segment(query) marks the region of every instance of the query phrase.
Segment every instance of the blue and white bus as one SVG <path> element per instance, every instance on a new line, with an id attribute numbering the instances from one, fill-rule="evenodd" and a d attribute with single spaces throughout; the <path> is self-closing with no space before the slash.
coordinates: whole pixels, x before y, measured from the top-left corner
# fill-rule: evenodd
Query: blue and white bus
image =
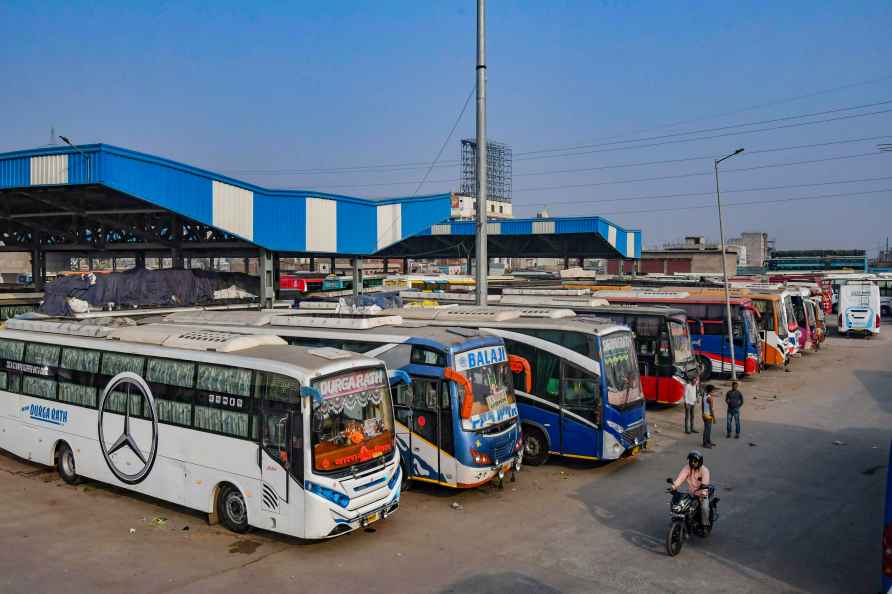
<path id="1" fill-rule="evenodd" d="M 522 444 L 512 370 L 528 368 L 520 359 L 508 357 L 502 338 L 460 328 L 452 329 L 404 322 L 398 317 L 327 314 L 315 312 L 305 315 L 281 312 L 219 312 L 198 311 L 172 314 L 166 318 L 169 323 L 197 324 L 219 330 L 237 327 L 239 332 L 277 335 L 293 345 L 335 347 L 383 360 L 390 369 L 405 371 L 411 378 L 412 390 L 394 391 L 397 440 L 402 456 L 405 478 L 457 488 L 474 488 L 496 479 L 499 483 L 508 474 L 520 468 Z"/>
<path id="2" fill-rule="evenodd" d="M 588 318 L 584 320 L 568 317 L 572 312 L 563 311 L 560 319 L 554 318 L 556 310 L 551 308 L 480 308 L 457 306 L 439 308 L 406 308 L 384 312 L 414 319 L 433 326 L 459 325 L 503 338 L 510 355 L 516 355 L 528 362 L 532 371 L 532 381 L 525 385 L 517 378 L 515 389 L 524 437 L 524 462 L 533 465 L 543 464 L 550 455 L 593 460 L 612 460 L 635 452 L 646 445 L 649 435 L 633 335 L 629 328 L 604 319 Z"/>
<path id="3" fill-rule="evenodd" d="M 55 465 L 64 481 L 74 484 L 84 477 L 204 512 L 237 533 L 255 527 L 307 539 L 333 538 L 387 517 L 399 507 L 401 470 L 396 453 L 393 413 L 385 366 L 377 359 L 339 350 L 292 347 L 274 335 L 211 331 L 197 327 L 154 324 L 116 328 L 60 320 L 10 320 L 0 338 L 0 448 L 39 464 Z"/>

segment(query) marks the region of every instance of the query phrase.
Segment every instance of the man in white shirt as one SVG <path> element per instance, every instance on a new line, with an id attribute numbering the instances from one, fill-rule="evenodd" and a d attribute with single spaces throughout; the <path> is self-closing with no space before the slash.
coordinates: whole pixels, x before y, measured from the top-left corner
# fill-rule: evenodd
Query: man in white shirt
<path id="1" fill-rule="evenodd" d="M 694 427 L 695 412 L 698 401 L 699 377 L 692 382 L 688 382 L 685 387 L 684 398 L 684 407 L 685 411 L 684 428 L 686 434 L 695 433 L 699 433 Z"/>

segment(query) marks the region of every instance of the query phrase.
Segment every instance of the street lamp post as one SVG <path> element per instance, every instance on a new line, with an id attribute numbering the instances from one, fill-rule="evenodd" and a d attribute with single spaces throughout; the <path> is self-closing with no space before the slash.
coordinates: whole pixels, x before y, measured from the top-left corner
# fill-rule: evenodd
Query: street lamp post
<path id="1" fill-rule="evenodd" d="M 730 350 L 731 366 L 731 377 L 733 382 L 737 380 L 732 317 L 731 317 L 730 294 L 726 260 L 726 249 L 724 235 L 724 225 L 719 186 L 718 165 L 723 161 L 744 152 L 744 148 L 740 148 L 730 154 L 714 161 L 714 166 L 716 186 L 716 193 L 719 219 L 721 256 L 724 286 L 728 337 Z M 721 367 L 724 369 L 724 362 Z"/>
<path id="2" fill-rule="evenodd" d="M 86 173 L 86 182 L 89 183 L 92 181 L 91 174 L 91 162 L 90 155 L 86 153 L 76 146 L 66 137 L 60 135 L 59 137 L 63 142 L 76 151 L 85 159 Z"/>
<path id="3" fill-rule="evenodd" d="M 477 113 L 476 118 L 476 174 L 477 200 L 476 205 L 477 225 L 475 253 L 477 262 L 476 277 L 476 301 L 478 306 L 486 307 L 488 303 L 488 236 L 487 232 L 488 212 L 487 200 L 488 196 L 487 179 L 488 168 L 486 130 L 486 72 L 485 49 L 485 0 L 477 0 L 477 45 L 476 90 Z"/>

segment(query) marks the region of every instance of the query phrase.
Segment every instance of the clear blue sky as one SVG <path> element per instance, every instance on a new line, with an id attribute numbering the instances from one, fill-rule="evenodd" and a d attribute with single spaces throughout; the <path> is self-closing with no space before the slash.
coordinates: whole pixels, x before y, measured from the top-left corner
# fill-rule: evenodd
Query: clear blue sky
<path id="1" fill-rule="evenodd" d="M 712 196 L 639 199 L 643 196 L 712 192 L 710 172 L 712 159 L 742 145 L 748 152 L 723 164 L 722 186 L 727 203 L 839 194 L 836 198 L 733 207 L 726 212 L 729 235 L 746 230 L 767 230 L 781 248 L 833 247 L 874 249 L 892 233 L 892 190 L 892 179 L 860 181 L 892 175 L 892 155 L 876 152 L 877 142 L 892 142 L 892 112 L 742 135 L 743 128 L 645 142 L 660 146 L 609 145 L 581 155 L 544 158 L 535 150 L 633 139 L 752 122 L 892 100 L 892 2 L 809 1 L 726 3 L 579 1 L 518 2 L 491 0 L 488 13 L 489 134 L 514 147 L 514 198 L 517 214 L 528 215 L 545 203 L 553 215 L 603 215 L 621 225 L 643 229 L 648 247 L 692 233 L 718 237 Z M 4 49 L 0 151 L 47 145 L 51 127 L 79 142 L 106 142 L 173 158 L 269 186 L 322 189 L 353 195 L 412 195 L 425 168 L 307 174 L 292 171 L 432 161 L 474 84 L 475 8 L 474 1 L 263 3 L 153 3 L 0 2 L 0 35 Z M 422 193 L 449 191 L 457 187 L 459 138 L 474 135 L 474 99 Z M 760 128 L 892 109 L 892 104 L 755 126 Z M 889 138 L 761 154 L 755 151 L 876 136 Z M 614 165 L 687 158 L 697 160 L 621 168 Z M 819 163 L 732 171 L 736 169 L 818 159 Z M 732 132 L 718 139 L 665 143 Z M 798 188 L 735 192 L 784 185 Z M 627 182 L 651 177 L 681 176 L 673 179 Z"/>

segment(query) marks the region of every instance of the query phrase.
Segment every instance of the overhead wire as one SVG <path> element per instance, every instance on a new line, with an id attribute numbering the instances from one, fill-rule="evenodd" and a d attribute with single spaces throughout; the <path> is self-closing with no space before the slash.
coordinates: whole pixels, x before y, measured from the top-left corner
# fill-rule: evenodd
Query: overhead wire
<path id="1" fill-rule="evenodd" d="M 672 164 L 695 161 L 704 161 L 711 160 L 715 155 L 697 155 L 670 159 L 623 163 L 580 168 L 564 169 L 525 173 L 514 173 L 513 177 L 522 177 L 565 174 L 607 170 Z M 872 141 L 892 138 L 892 134 L 888 134 L 852 139 L 848 139 L 753 150 L 748 150 L 746 154 L 751 155 L 815 148 Z M 379 187 L 417 184 L 418 180 L 401 181 L 361 184 L 341 184 L 331 185 L 325 184 L 314 188 L 318 190 L 329 189 Z M 453 183 L 461 180 L 457 178 L 449 179 L 427 180 L 427 183 Z M 313 188 L 313 184 L 301 188 L 304 189 Z"/>
<path id="2" fill-rule="evenodd" d="M 662 200 L 674 198 L 686 198 L 690 197 L 715 196 L 715 191 L 677 193 L 601 199 L 587 200 L 550 201 L 539 203 L 533 202 L 517 206 L 563 205 L 584 204 L 598 204 L 616 202 L 623 202 L 657 200 Z M 841 185 L 853 183 L 864 183 L 888 180 L 892 180 L 892 176 L 882 176 L 884 177 L 864 178 L 793 184 L 721 190 L 723 194 L 744 193 L 751 192 L 784 190 L 789 189 L 835 185 Z"/>
<path id="3" fill-rule="evenodd" d="M 844 197 L 854 197 L 874 195 L 886 192 L 892 193 L 892 188 L 882 188 L 884 189 L 855 192 L 850 192 L 785 198 L 777 199 L 731 202 L 723 203 L 722 208 L 789 202 L 815 200 Z M 713 204 L 703 205 L 649 209 L 619 211 L 600 213 L 604 215 L 639 214 L 680 211 L 695 210 L 707 208 L 712 208 Z"/>
<path id="4" fill-rule="evenodd" d="M 422 169 L 429 166 L 429 162 L 404 162 L 387 164 L 369 165 L 356 165 L 340 167 L 335 167 L 268 169 L 237 169 L 223 170 L 228 173 L 234 173 L 263 175 L 294 174 L 329 173 L 342 173 L 350 171 L 384 170 L 391 171 L 395 169 Z M 742 127 L 792 119 L 799 119 L 824 114 L 837 113 L 892 103 L 892 100 L 871 103 L 854 106 L 848 106 L 804 114 L 796 114 L 767 120 L 763 120 L 707 129 L 678 132 L 668 135 L 653 137 L 651 139 L 682 135 L 698 134 L 705 131 L 729 129 L 731 127 Z M 544 152 L 558 152 L 572 150 L 583 147 L 591 147 L 600 146 L 601 142 L 567 147 L 553 147 L 519 153 L 515 154 L 520 156 L 536 154 Z M 852 86 L 885 80 L 891 76 L 852 84 L 814 93 L 815 95 Z M 639 143 L 650 139 L 648 138 L 639 138 L 623 141 L 627 143 Z M 443 166 L 459 163 L 459 160 L 443 161 Z M 738 111 L 748 111 L 759 106 Z M 799 98 L 811 96 L 811 94 L 798 97 Z M 616 144 L 611 142 L 602 144 Z M 695 121 L 704 118 L 695 118 Z"/>
<path id="5" fill-rule="evenodd" d="M 568 184 L 514 189 L 514 193 L 521 192 L 555 190 L 564 189 L 571 189 L 611 185 L 617 185 L 655 181 L 662 181 L 695 177 L 712 176 L 713 171 L 702 171 L 677 174 L 628 179 L 603 181 L 575 184 Z M 782 167 L 796 166 L 800 165 L 858 158 L 882 156 L 877 150 L 869 153 L 864 153 L 790 162 L 772 163 L 742 168 L 727 168 L 722 171 L 728 173 L 740 172 Z"/>

